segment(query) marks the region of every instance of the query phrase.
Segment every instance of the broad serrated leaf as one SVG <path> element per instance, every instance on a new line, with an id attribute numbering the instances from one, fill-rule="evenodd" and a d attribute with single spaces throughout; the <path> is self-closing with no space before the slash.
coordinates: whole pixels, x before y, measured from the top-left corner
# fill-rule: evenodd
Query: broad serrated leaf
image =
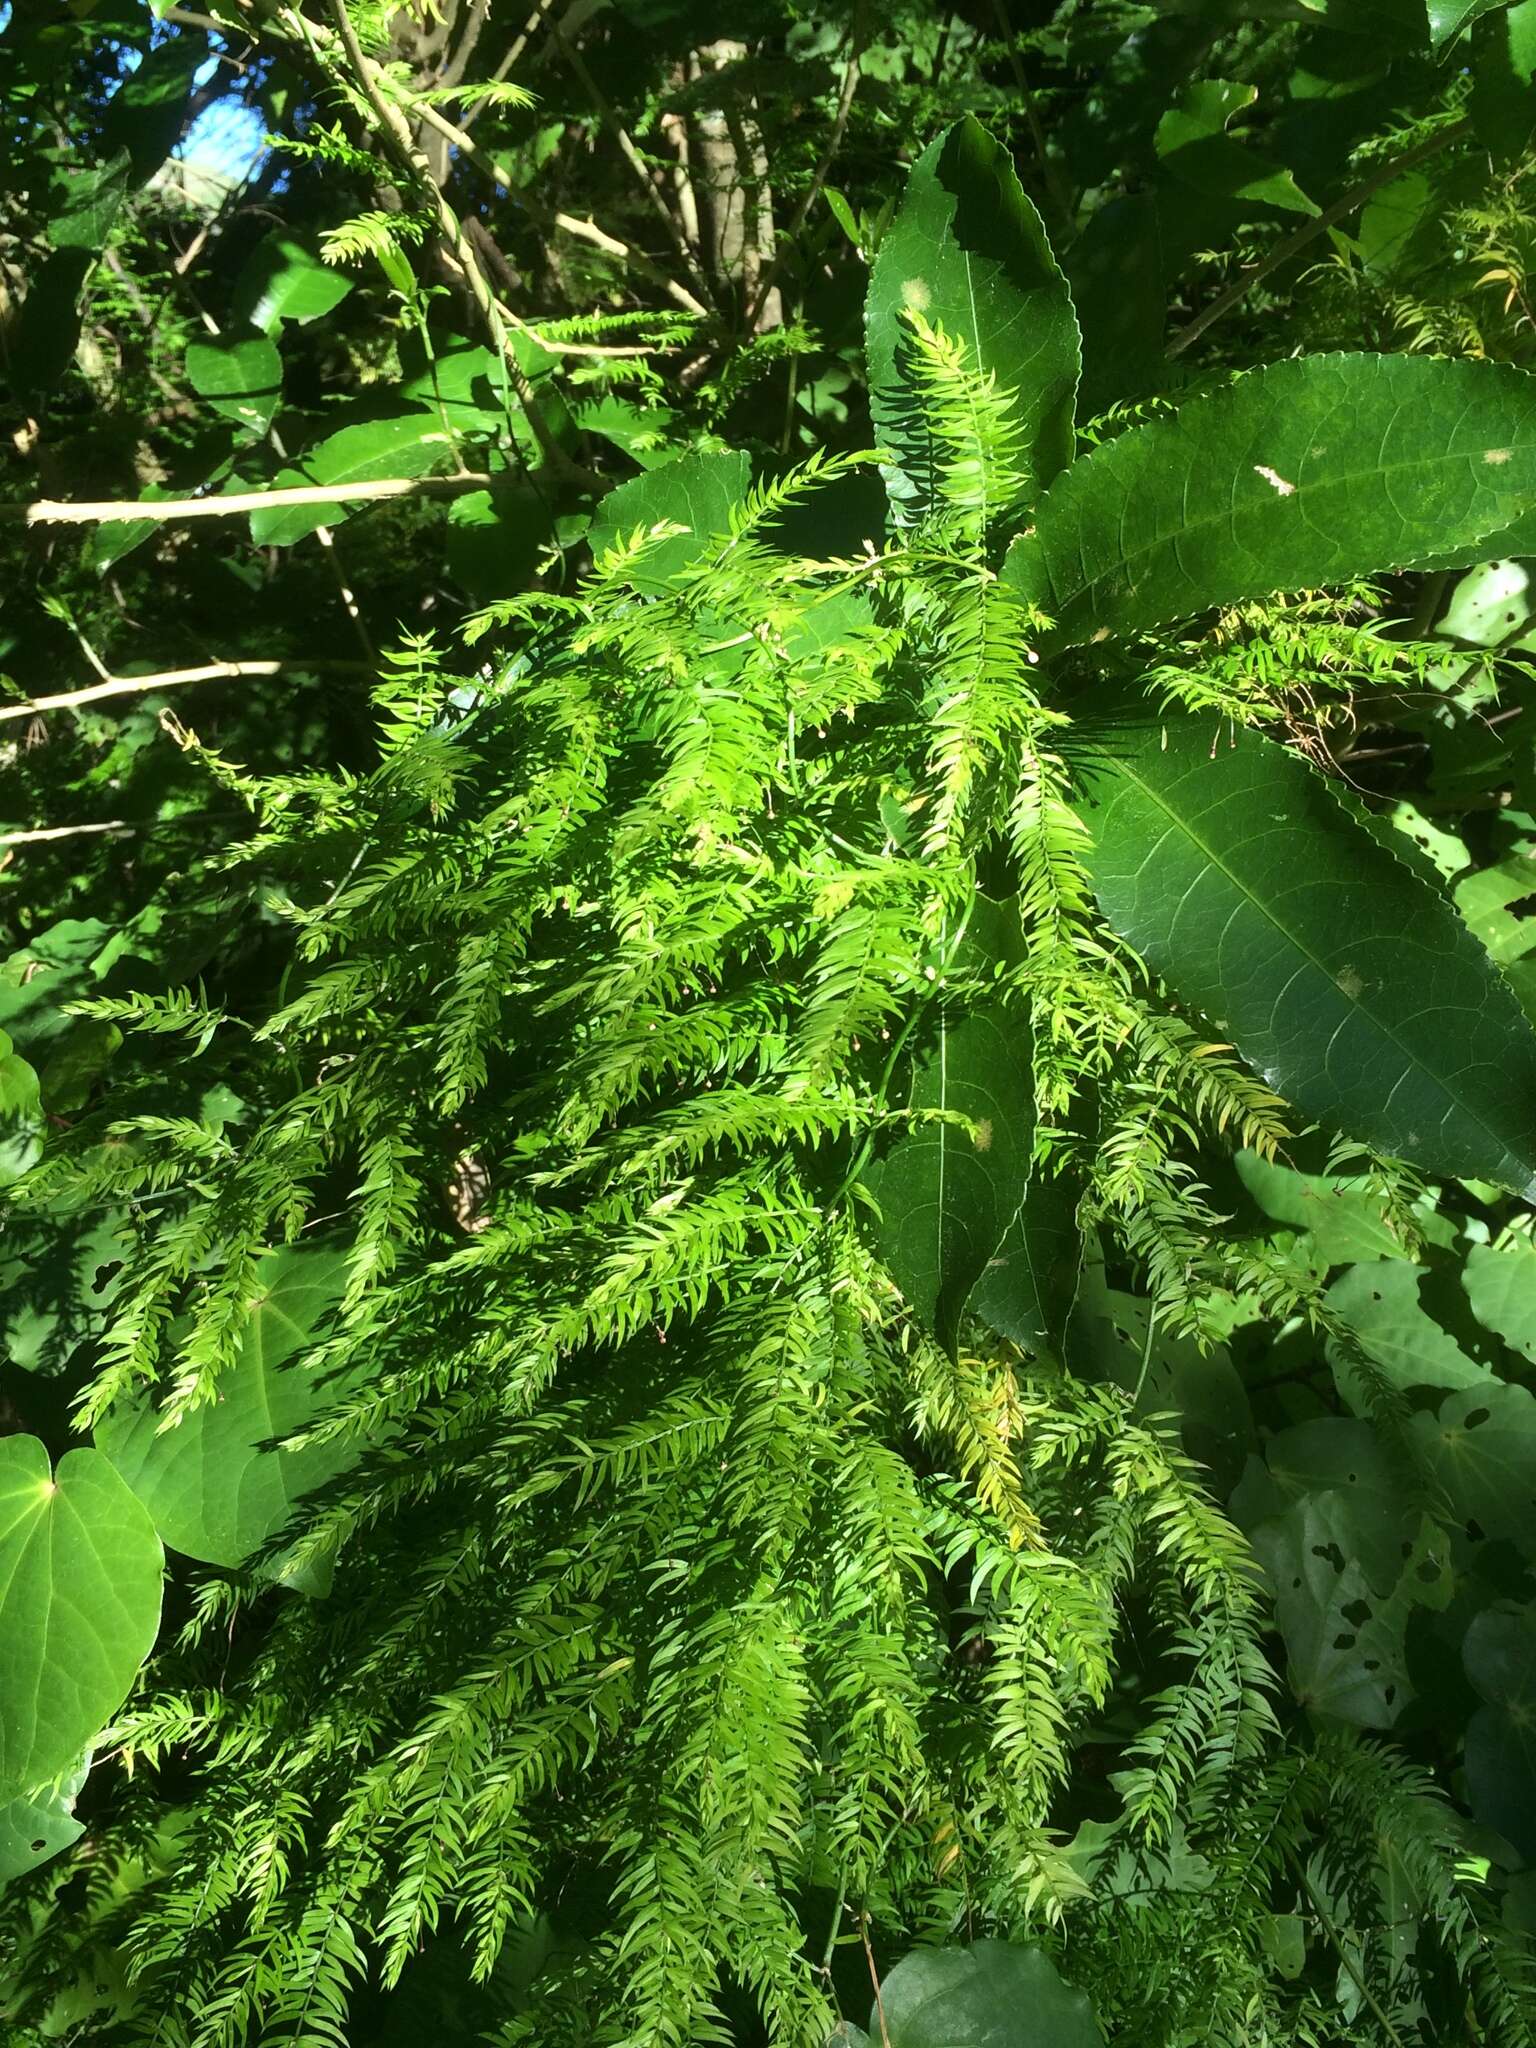
<path id="1" fill-rule="evenodd" d="M 1385 570 L 1460 566 L 1519 548 L 1481 542 L 1504 532 L 1536 502 L 1536 379 L 1508 366 L 1410 356 L 1328 355 L 1281 363 L 1239 378 L 1230 388 L 1189 403 L 1175 418 L 1133 429 L 1073 464 L 1036 507 L 1034 530 L 1013 542 L 1003 576 L 1052 618 L 1062 641 L 1079 642 L 1100 633 L 1132 633 L 1173 618 L 1285 589 L 1318 587 Z"/>
<path id="2" fill-rule="evenodd" d="M 909 1953 L 884 1978 L 869 2023 L 870 2036 L 895 2048 L 1018 2048 L 1102 2048 L 1103 2039 L 1087 1995 L 1065 1984 L 1049 1957 L 1031 1946 L 984 1939 L 965 1947 L 921 1949 Z"/>
<path id="3" fill-rule="evenodd" d="M 275 344 L 264 334 L 226 336 L 217 341 L 194 342 L 187 348 L 186 371 L 194 390 L 218 412 L 234 420 L 250 434 L 265 434 L 281 396 L 282 362 Z"/>
<path id="4" fill-rule="evenodd" d="M 933 450 L 904 360 L 910 338 L 909 311 L 965 342 L 970 361 L 1013 396 L 1034 491 L 1042 488 L 1072 460 L 1073 408 L 1081 361 L 1080 339 L 1069 291 L 1038 214 L 1022 190 L 1007 151 L 969 115 L 931 143 L 912 167 L 898 211 L 881 241 L 866 299 L 866 340 L 871 408 L 880 449 L 893 458 L 885 472 L 893 514 L 905 522 L 931 510 Z"/>
<path id="5" fill-rule="evenodd" d="M 274 1441 L 301 1430 L 343 1390 L 306 1367 L 302 1357 L 345 1287 L 346 1261 L 341 1253 L 284 1250 L 266 1255 L 237 1361 L 218 1381 L 219 1400 L 194 1409 L 175 1427 L 160 1432 L 158 1410 L 147 1400 L 116 1407 L 96 1428 L 96 1443 L 151 1515 L 159 1534 L 172 1549 L 207 1562 L 232 1567 L 241 1564 L 286 1523 L 298 1499 L 356 1462 L 357 1445 L 332 1443 L 293 1450 L 270 1449 Z"/>
<path id="6" fill-rule="evenodd" d="M 747 495 L 751 467 L 745 452 L 700 450 L 663 464 L 620 486 L 606 497 L 593 519 L 589 540 L 594 559 L 661 523 L 686 529 L 647 550 L 628 577 L 634 589 L 658 595 L 701 556 L 712 537 L 728 532 L 730 519 Z"/>
<path id="7" fill-rule="evenodd" d="M 280 472 L 272 481 L 273 490 L 308 485 L 329 486 L 421 477 L 452 462 L 452 440 L 433 413 L 414 412 L 383 420 L 360 422 L 341 428 L 307 453 L 301 462 Z M 290 546 L 322 525 L 339 524 L 356 506 L 355 502 L 339 501 L 329 504 L 285 506 L 254 510 L 250 516 L 251 538 L 256 545 Z"/>
<path id="8" fill-rule="evenodd" d="M 1325 782 L 1281 746 L 1250 733 L 1231 744 L 1210 720 L 1179 718 L 1158 729 L 1127 729 L 1089 780 L 1092 879 L 1106 918 L 1183 1000 L 1197 1005 L 1278 1092 L 1310 1118 L 1436 1172 L 1486 1179 L 1522 1192 L 1536 1188 L 1536 1037 L 1510 990 L 1449 904 L 1364 829 Z"/>
<path id="9" fill-rule="evenodd" d="M 121 1704 L 155 1638 L 160 1616 L 163 1553 L 149 1516 L 106 1458 L 93 1449 L 71 1450 L 52 1471 L 46 1446 L 31 1435 L 0 1439 L 0 1798 L 34 1794 L 68 1770 Z"/>
<path id="10" fill-rule="evenodd" d="M 232 318 L 271 335 L 287 319 L 303 325 L 329 312 L 352 290 L 354 279 L 324 264 L 313 246 L 286 229 L 275 229 L 258 244 L 235 283 L 231 303 Z"/>

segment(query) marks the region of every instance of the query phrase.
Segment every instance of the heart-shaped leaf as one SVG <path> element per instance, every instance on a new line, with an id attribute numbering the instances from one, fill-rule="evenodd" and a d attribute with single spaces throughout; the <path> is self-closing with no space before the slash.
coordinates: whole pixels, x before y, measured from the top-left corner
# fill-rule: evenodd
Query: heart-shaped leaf
<path id="1" fill-rule="evenodd" d="M 345 1255 L 289 1249 L 269 1254 L 263 1261 L 238 1360 L 218 1381 L 219 1400 L 192 1410 L 176 1427 L 160 1432 L 158 1411 L 148 1400 L 120 1405 L 97 1426 L 96 1443 L 146 1507 L 165 1543 L 188 1556 L 231 1567 L 241 1564 L 287 1521 L 297 1500 L 356 1461 L 356 1446 L 332 1443 L 295 1450 L 272 1450 L 271 1443 L 304 1428 L 342 1389 L 305 1367 L 302 1356 L 345 1287 Z"/>
<path id="2" fill-rule="evenodd" d="M 163 1553 L 151 1519 L 106 1458 L 92 1448 L 69 1451 L 53 1473 L 45 1445 L 21 1434 L 0 1440 L 0 1797 L 30 1796 L 69 1769 L 123 1701 L 155 1637 L 160 1617 Z"/>
<path id="3" fill-rule="evenodd" d="M 1019 2048 L 1102 2048 L 1103 2039 L 1087 1995 L 1066 1985 L 1049 1959 L 1035 1947 L 984 1939 L 965 1947 L 914 1950 L 884 1978 L 868 2027 L 871 2037 L 897 2048 Z"/>

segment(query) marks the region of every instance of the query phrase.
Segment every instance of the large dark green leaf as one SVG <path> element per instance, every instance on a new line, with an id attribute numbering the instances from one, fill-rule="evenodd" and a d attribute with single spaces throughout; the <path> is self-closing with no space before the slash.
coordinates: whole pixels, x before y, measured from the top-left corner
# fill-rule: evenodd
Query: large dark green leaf
<path id="1" fill-rule="evenodd" d="M 896 2048 L 1025 2048 L 1102 2048 L 1103 2038 L 1086 1995 L 1064 1983 L 1051 1961 L 1038 1948 L 984 1939 L 966 1947 L 919 1949 L 906 1956 L 884 1979 L 869 2024 L 871 2036 Z"/>
<path id="2" fill-rule="evenodd" d="M 68 1769 L 121 1704 L 157 1633 L 164 1557 L 149 1516 L 107 1460 L 92 1448 L 69 1451 L 52 1472 L 44 1444 L 21 1434 L 0 1440 L 0 1799 L 35 1793 Z"/>
<path id="3" fill-rule="evenodd" d="M 219 1400 L 195 1409 L 172 1430 L 159 1431 L 159 1412 L 147 1400 L 122 1405 L 96 1428 L 97 1444 L 146 1507 L 165 1543 L 186 1555 L 224 1566 L 238 1566 L 286 1522 L 298 1498 L 347 1468 L 358 1456 L 354 1445 L 330 1443 L 290 1451 L 270 1448 L 274 1441 L 302 1430 L 338 1391 L 305 1366 L 302 1354 L 345 1285 L 345 1259 L 339 1254 L 287 1250 L 267 1255 L 236 1364 L 219 1379 Z"/>
<path id="4" fill-rule="evenodd" d="M 1047 1350 L 1059 1355 L 1079 1288 L 1083 1263 L 1083 1240 L 1075 1217 L 1081 1188 L 1070 1176 L 1039 1174 L 1032 1177 L 1020 1204 L 969 1298 L 968 1309 L 1012 1342 L 1029 1351 Z"/>
<path id="5" fill-rule="evenodd" d="M 1034 1127 L 1033 1081 L 1025 1026 L 991 999 L 967 1008 L 938 1004 L 929 1036 L 916 1055 L 907 1106 L 915 1114 L 907 1129 L 866 1177 L 881 1213 L 879 1248 L 910 1306 L 944 1346 L 953 1349 L 968 1300 L 1018 1212 L 1028 1183 Z M 1006 945 L 1005 920 L 1013 909 L 983 897 L 979 900 L 958 966 L 984 969 Z"/>
<path id="6" fill-rule="evenodd" d="M 1468 1789 L 1475 1817 L 1497 1829 L 1531 1861 L 1536 1861 L 1536 1607 L 1493 1607 L 1474 1617 L 1463 1644 L 1465 1670 L 1485 1703 L 1472 1717 L 1466 1733 L 1465 1764 Z"/>
<path id="7" fill-rule="evenodd" d="M 1280 746 L 1249 733 L 1231 745 L 1210 721 L 1180 718 L 1162 727 L 1121 733 L 1112 760 L 1091 777 L 1092 878 L 1106 917 L 1183 999 L 1198 1006 L 1278 1092 L 1317 1121 L 1437 1172 L 1481 1178 L 1522 1191 L 1536 1187 L 1536 1039 L 1515 998 L 1452 908 L 1358 823 L 1324 781 Z"/>
<path id="8" fill-rule="evenodd" d="M 898 213 L 882 239 L 867 299 L 867 350 L 871 408 L 880 448 L 895 458 L 885 472 L 892 506 L 898 518 L 919 517 L 928 509 L 932 492 L 930 439 L 903 362 L 911 333 L 904 315 L 912 310 L 967 344 L 972 362 L 1014 395 L 1034 486 L 1041 489 L 1072 459 L 1074 401 L 1080 368 L 1080 340 L 1068 289 L 1036 210 L 1021 189 L 1007 151 L 969 115 L 932 143 L 913 166 Z"/>
<path id="9" fill-rule="evenodd" d="M 1133 632 L 1168 619 L 1274 591 L 1324 585 L 1387 569 L 1454 566 L 1485 558 L 1480 542 L 1507 529 L 1536 502 L 1536 379 L 1508 366 L 1410 356 L 1332 355 L 1281 363 L 1241 378 L 1231 388 L 1189 403 L 1177 417 L 1129 431 L 1074 465 L 1040 501 L 1033 532 L 1014 541 L 1004 576 L 1053 618 L 1063 639 L 1079 642 L 1100 631 Z M 1487 557 L 1521 551 L 1501 543 L 1486 547 Z"/>
<path id="10" fill-rule="evenodd" d="M 142 183 L 157 171 L 178 141 L 188 115 L 195 73 L 209 56 L 206 38 L 182 30 L 166 36 L 144 55 L 135 69 L 124 79 L 107 106 L 100 142 L 104 156 L 125 149 L 134 181 Z"/>

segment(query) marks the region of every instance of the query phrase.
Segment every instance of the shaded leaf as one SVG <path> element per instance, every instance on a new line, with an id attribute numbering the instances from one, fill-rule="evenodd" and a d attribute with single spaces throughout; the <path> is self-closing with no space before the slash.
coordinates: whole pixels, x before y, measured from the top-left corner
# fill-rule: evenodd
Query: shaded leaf
<path id="1" fill-rule="evenodd" d="M 1073 451 L 1073 403 L 1080 370 L 1080 343 L 1069 292 L 1037 212 L 1022 191 L 1007 151 L 969 115 L 931 144 L 912 167 L 898 211 L 881 240 L 866 299 L 866 336 L 870 401 L 879 447 L 896 458 L 885 472 L 893 513 L 900 521 L 921 517 L 930 508 L 933 490 L 930 439 L 903 363 L 909 309 L 966 343 L 970 361 L 1015 397 L 1016 416 L 1024 427 L 1026 466 L 1038 490 L 1070 462 Z"/>
<path id="2" fill-rule="evenodd" d="M 1471 1805 L 1478 1820 L 1496 1829 L 1529 1860 L 1536 1860 L 1536 1607 L 1487 1609 L 1474 1618 L 1462 1645 L 1466 1673 L 1485 1703 L 1471 1718 L 1465 1737 L 1465 1769 Z"/>
<path id="3" fill-rule="evenodd" d="M 302 1358 L 346 1284 L 346 1262 L 343 1254 L 287 1250 L 267 1254 L 237 1361 L 219 1380 L 219 1400 L 192 1410 L 175 1428 L 158 1433 L 159 1412 L 148 1400 L 120 1405 L 98 1424 L 95 1442 L 149 1512 L 164 1542 L 184 1554 L 231 1568 L 242 1563 L 286 1523 L 298 1498 L 348 1468 L 359 1454 L 357 1445 L 332 1443 L 285 1451 L 263 1447 L 302 1429 L 343 1390 L 305 1367 Z"/>
<path id="4" fill-rule="evenodd" d="M 1482 1178 L 1523 1191 L 1536 1187 L 1536 1038 L 1511 992 L 1451 907 L 1359 825 L 1325 782 L 1280 746 L 1250 733 L 1213 751 L 1209 721 L 1178 718 L 1159 730 L 1124 733 L 1114 758 L 1090 778 L 1093 883 L 1107 919 L 1184 1000 L 1198 1005 L 1274 1088 L 1309 1117 L 1435 1171 Z"/>
<path id="5" fill-rule="evenodd" d="M 1076 1213 L 1081 1188 L 1068 1175 L 1036 1173 L 1030 1180 L 1020 1204 L 969 1298 L 968 1308 L 1001 1335 L 1026 1350 L 1060 1354 L 1081 1281 L 1084 1249 Z"/>
<path id="6" fill-rule="evenodd" d="M 274 343 L 263 334 L 253 334 L 192 343 L 186 352 L 187 375 L 195 391 L 218 411 L 252 434 L 264 434 L 280 401 L 282 381 L 282 360 Z"/>
<path id="7" fill-rule="evenodd" d="M 885 1976 L 868 2026 L 872 2037 L 899 2048 L 1018 2048 L 1102 2048 L 1103 2038 L 1086 1995 L 1064 1983 L 1051 1961 L 1038 1948 L 984 1939 L 967 1946 L 912 1951 Z"/>
<path id="8" fill-rule="evenodd" d="M 908 1110 L 945 1112 L 945 1121 L 914 1122 L 866 1178 L 881 1211 L 879 1249 L 912 1309 L 945 1347 L 953 1349 L 969 1298 L 1017 1214 L 1028 1178 L 1034 1123 L 1033 1084 L 1023 1025 L 994 1005 L 960 1014 L 939 1013 L 933 1039 L 915 1062 Z"/>
<path id="9" fill-rule="evenodd" d="M 11 1436 L 0 1444 L 0 1797 L 33 1793 L 69 1769 L 123 1701 L 159 1628 L 163 1552 L 148 1515 L 104 1456 L 89 1448 L 68 1451 L 53 1472 L 45 1445 L 31 1436 Z"/>
<path id="10" fill-rule="evenodd" d="M 182 31 L 162 37 L 123 80 L 107 105 L 100 146 L 104 156 L 126 151 L 133 181 L 142 184 L 160 168 L 179 140 L 188 115 L 195 73 L 210 54 L 205 36 Z"/>

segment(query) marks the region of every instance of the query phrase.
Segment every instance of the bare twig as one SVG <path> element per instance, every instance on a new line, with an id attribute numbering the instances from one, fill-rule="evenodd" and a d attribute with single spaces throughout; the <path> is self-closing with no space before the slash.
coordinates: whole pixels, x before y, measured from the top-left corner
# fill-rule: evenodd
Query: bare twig
<path id="1" fill-rule="evenodd" d="M 555 27 L 551 33 L 565 59 L 594 106 L 602 123 L 616 143 L 664 229 L 695 290 L 707 301 L 711 296 L 710 287 L 699 266 L 680 225 L 658 190 L 636 146 L 594 79 L 579 52 Z"/>
<path id="2" fill-rule="evenodd" d="M 529 42 L 553 4 L 553 0 L 539 0 L 516 37 L 492 73 L 490 82 L 499 83 L 506 79 L 521 58 Z M 469 126 L 476 120 L 488 101 L 483 100 L 466 110 L 464 126 Z"/>
<path id="3" fill-rule="evenodd" d="M 846 131 L 859 79 L 864 43 L 857 27 L 843 74 L 833 128 L 826 148 L 816 168 L 810 185 L 795 209 L 787 230 L 787 240 L 793 242 L 803 229 L 811 209 L 824 186 Z M 747 315 L 748 330 L 755 332 L 769 295 L 774 288 L 782 265 L 782 259 L 777 250 L 765 271 Z"/>
<path id="4" fill-rule="evenodd" d="M 72 708 L 120 696 L 140 694 L 197 683 L 246 676 L 263 676 L 289 672 L 340 671 L 369 674 L 372 666 L 361 662 L 324 660 L 258 660 L 211 663 L 135 677 L 108 677 L 105 681 L 73 691 L 52 694 L 19 704 L 0 704 L 0 723 L 57 710 Z"/>
<path id="5" fill-rule="evenodd" d="M 1254 263 L 1169 341 L 1166 354 L 1177 357 L 1245 297 L 1248 291 L 1334 225 L 1358 209 L 1381 188 L 1472 132 L 1470 119 L 1460 119 L 1378 167 Z"/>
<path id="6" fill-rule="evenodd" d="M 353 484 L 317 485 L 158 500 L 82 501 L 43 500 L 0 503 L 0 520 L 28 524 L 99 524 L 145 520 L 159 522 L 197 518 L 234 516 L 269 508 L 384 500 L 414 496 L 456 496 L 476 490 L 503 491 L 517 487 L 517 480 L 503 475 L 468 473 L 459 476 L 385 479 Z"/>
<path id="7" fill-rule="evenodd" d="M 543 456 L 557 475 L 583 482 L 595 481 L 588 473 L 572 462 L 555 438 L 534 391 L 513 350 L 493 292 L 466 233 L 433 174 L 432 166 L 416 142 L 408 117 L 384 90 L 379 69 L 363 53 L 344 0 L 330 0 L 331 11 L 346 59 L 364 95 L 382 139 L 429 198 L 438 219 L 440 235 L 462 269 L 467 285 Z"/>
<path id="8" fill-rule="evenodd" d="M 8 847 L 110 832 L 133 831 L 141 829 L 129 820 L 114 820 L 63 827 L 43 828 L 0 834 L 0 846 Z"/>

